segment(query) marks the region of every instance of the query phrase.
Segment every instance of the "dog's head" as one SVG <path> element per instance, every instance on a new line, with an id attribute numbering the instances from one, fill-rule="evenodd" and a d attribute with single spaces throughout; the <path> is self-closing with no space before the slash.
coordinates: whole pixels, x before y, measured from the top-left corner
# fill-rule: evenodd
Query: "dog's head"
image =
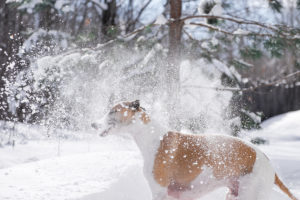
<path id="1" fill-rule="evenodd" d="M 98 130 L 101 130 L 101 136 L 106 136 L 112 129 L 130 125 L 131 124 L 138 123 L 147 124 L 150 120 L 143 107 L 140 106 L 140 104 L 139 100 L 135 100 L 137 101 L 129 102 L 123 102 L 116 105 L 111 108 L 109 112 L 105 115 L 99 124 L 93 123 L 92 126 L 93 127 Z"/>

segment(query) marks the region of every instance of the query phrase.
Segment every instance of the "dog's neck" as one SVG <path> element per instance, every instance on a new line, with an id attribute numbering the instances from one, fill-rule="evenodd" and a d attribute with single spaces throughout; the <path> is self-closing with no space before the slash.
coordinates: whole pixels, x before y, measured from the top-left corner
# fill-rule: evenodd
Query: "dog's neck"
<path id="1" fill-rule="evenodd" d="M 151 121 L 147 124 L 142 124 L 137 122 L 137 123 L 132 125 L 130 129 L 130 132 L 134 139 L 137 145 L 144 154 L 144 152 L 146 153 L 151 149 L 153 148 L 153 143 L 159 143 L 159 142 L 162 138 L 163 135 L 167 133 L 167 129 L 163 127 L 158 123 L 154 121 Z"/>
<path id="2" fill-rule="evenodd" d="M 142 154 L 144 160 L 144 164 L 146 168 L 148 167 L 150 168 L 145 170 L 150 171 L 152 171 L 153 162 L 154 162 L 156 154 L 160 144 L 160 141 L 162 138 L 167 132 L 167 128 L 163 127 L 159 123 L 154 121 L 150 121 L 150 122 L 146 124 L 142 124 L 138 122 L 134 124 L 132 124 L 129 131 L 133 137 Z"/>

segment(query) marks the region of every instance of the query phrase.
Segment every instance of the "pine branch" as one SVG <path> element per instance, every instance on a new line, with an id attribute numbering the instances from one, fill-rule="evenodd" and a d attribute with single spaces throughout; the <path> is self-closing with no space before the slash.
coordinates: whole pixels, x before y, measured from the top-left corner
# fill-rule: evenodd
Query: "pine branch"
<path id="1" fill-rule="evenodd" d="M 277 12 L 280 13 L 281 12 L 282 6 L 281 2 L 280 2 L 277 0 L 267 0 L 269 1 L 269 5 L 271 8 L 272 9 Z"/>

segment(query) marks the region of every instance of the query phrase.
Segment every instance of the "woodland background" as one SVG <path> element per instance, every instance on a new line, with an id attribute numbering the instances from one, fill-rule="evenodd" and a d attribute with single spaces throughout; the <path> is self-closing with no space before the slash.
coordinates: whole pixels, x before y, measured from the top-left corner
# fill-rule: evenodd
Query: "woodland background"
<path id="1" fill-rule="evenodd" d="M 213 96 L 221 99 L 211 103 L 223 110 L 210 117 L 218 116 L 231 122 L 229 127 L 231 134 L 238 134 L 241 129 L 258 128 L 261 121 L 279 114 L 300 109 L 300 50 L 300 0 L 238 0 L 234 1 L 220 0 L 92 0 L 0 0 L 0 120 L 43 125 L 51 127 L 79 130 L 88 127 L 90 122 L 100 116 L 115 101 L 133 98 L 144 98 L 148 105 L 154 105 L 158 99 L 166 105 L 165 110 L 170 126 L 176 129 L 186 128 L 192 131 L 200 131 L 210 126 L 207 112 L 201 109 L 190 115 L 182 113 L 191 113 L 183 108 L 189 104 L 190 100 L 182 100 L 180 96 L 187 94 L 184 88 L 192 88 L 189 93 L 201 107 L 206 95 L 215 92 Z M 180 72 L 185 65 L 198 67 L 205 77 L 220 83 L 201 82 L 202 75 L 186 76 L 188 84 L 182 85 Z M 225 99 L 228 103 L 218 105 Z M 222 93 L 228 94 L 225 98 Z"/>

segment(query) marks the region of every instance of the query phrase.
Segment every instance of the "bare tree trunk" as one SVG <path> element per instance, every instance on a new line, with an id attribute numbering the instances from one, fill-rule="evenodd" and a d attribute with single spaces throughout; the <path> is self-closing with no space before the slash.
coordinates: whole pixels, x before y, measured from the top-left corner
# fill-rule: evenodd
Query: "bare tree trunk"
<path id="1" fill-rule="evenodd" d="M 108 6 L 108 8 L 107 9 L 103 11 L 102 22 L 102 26 L 101 30 L 103 35 L 110 39 L 113 37 L 113 31 L 112 29 L 110 33 L 109 30 L 110 28 L 114 28 L 111 26 L 115 26 L 115 20 L 117 12 L 117 9 L 116 0 L 109 0 L 111 1 L 105 0 L 105 2 Z"/>
<path id="2" fill-rule="evenodd" d="M 79 27 L 76 34 L 77 35 L 83 30 L 83 26 L 84 26 L 87 15 L 88 9 L 88 5 L 87 7 L 88 2 L 87 0 L 84 4 L 84 12 L 83 13 L 81 22 L 79 23 Z"/>
<path id="3" fill-rule="evenodd" d="M 15 63 L 17 66 L 17 52 L 19 47 L 18 34 L 22 29 L 22 25 L 18 25 L 20 20 L 20 14 L 18 13 L 16 8 L 12 7 L 5 3 L 7 1 L 0 1 L 0 8 L 3 10 L 0 13 L 0 77 L 1 75 L 0 84 L 0 90 L 2 91 L 0 94 L 0 120 L 9 120 L 12 116 L 9 110 L 7 102 L 7 98 L 8 96 L 6 92 L 5 93 L 6 82 L 5 80 L 11 81 L 15 74 L 13 74 L 17 71 L 16 66 L 12 69 L 7 67 L 9 63 Z"/>
<path id="4" fill-rule="evenodd" d="M 182 29 L 183 23 L 180 21 L 182 8 L 182 0 L 170 0 L 170 17 L 173 22 L 169 24 L 169 61 L 174 62 L 178 61 L 178 56 L 180 56 L 180 49 L 181 41 Z"/>
<path id="5" fill-rule="evenodd" d="M 180 59 L 181 51 L 180 53 L 181 45 L 181 41 L 182 29 L 183 23 L 180 21 L 182 8 L 182 0 L 170 0 L 170 17 L 172 21 L 169 26 L 169 44 L 168 61 L 166 73 L 167 73 L 167 92 L 170 99 L 168 102 L 168 111 L 170 116 L 169 119 L 170 127 L 176 130 L 180 130 L 181 126 L 180 120 L 178 116 L 180 109 L 180 73 L 179 75 L 180 68 L 179 63 L 180 65 Z"/>

